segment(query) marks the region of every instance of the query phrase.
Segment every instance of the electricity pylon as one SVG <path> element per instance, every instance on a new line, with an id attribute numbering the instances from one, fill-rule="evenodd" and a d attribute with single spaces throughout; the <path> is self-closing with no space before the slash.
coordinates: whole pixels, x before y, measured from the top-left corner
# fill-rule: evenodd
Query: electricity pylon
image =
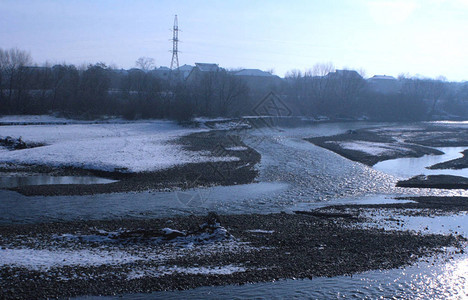
<path id="1" fill-rule="evenodd" d="M 178 37 L 178 33 L 179 29 L 178 28 L 178 24 L 177 15 L 175 15 L 173 30 L 173 36 L 172 41 L 173 45 L 172 54 L 172 58 L 170 68 L 172 71 L 174 68 L 179 68 L 178 52 L 178 41 L 179 41 Z"/>

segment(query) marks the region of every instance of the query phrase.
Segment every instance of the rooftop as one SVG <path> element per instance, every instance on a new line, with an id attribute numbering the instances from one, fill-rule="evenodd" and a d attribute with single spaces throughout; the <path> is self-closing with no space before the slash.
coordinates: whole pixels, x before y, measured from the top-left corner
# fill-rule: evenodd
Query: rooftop
<path id="1" fill-rule="evenodd" d="M 272 77 L 273 75 L 267 72 L 257 69 L 244 69 L 234 73 L 234 75 L 239 76 L 259 76 L 268 77 Z"/>
<path id="2" fill-rule="evenodd" d="M 395 80 L 397 79 L 392 76 L 382 75 L 375 75 L 372 77 L 368 79 L 370 80 Z"/>
<path id="3" fill-rule="evenodd" d="M 198 67 L 199 70 L 203 72 L 214 72 L 218 71 L 219 67 L 218 64 L 210 63 L 195 63 L 196 67 Z"/>

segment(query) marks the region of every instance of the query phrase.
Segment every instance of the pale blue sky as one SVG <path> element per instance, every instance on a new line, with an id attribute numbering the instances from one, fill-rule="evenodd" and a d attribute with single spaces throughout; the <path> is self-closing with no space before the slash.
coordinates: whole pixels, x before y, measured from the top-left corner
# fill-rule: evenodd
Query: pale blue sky
<path id="1" fill-rule="evenodd" d="M 158 65 L 169 66 L 171 58 L 171 30 L 174 14 L 179 15 L 180 39 L 180 64 L 193 64 L 197 62 L 214 62 L 228 68 L 249 68 L 272 69 L 282 77 L 287 70 L 311 68 L 315 63 L 332 62 L 338 68 L 346 67 L 366 70 L 367 75 L 384 74 L 396 76 L 401 73 L 417 74 L 429 77 L 445 76 L 450 80 L 468 80 L 468 0 L 374 0 L 254 1 L 250 0 L 222 1 L 109 0 L 105 1 L 77 0 L 0 0 L 0 48 L 16 47 L 30 51 L 35 62 L 39 64 L 48 61 L 52 63 L 65 62 L 74 64 L 103 62 L 125 68 L 134 67 L 136 59 L 142 56 L 153 57 Z"/>

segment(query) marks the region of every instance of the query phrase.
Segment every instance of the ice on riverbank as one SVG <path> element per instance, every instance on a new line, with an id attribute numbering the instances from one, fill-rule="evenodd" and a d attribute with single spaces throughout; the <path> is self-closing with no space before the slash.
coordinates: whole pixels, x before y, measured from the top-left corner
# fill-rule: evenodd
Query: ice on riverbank
<path id="1" fill-rule="evenodd" d="M 404 215 L 400 214 L 399 210 L 386 210 L 370 209 L 365 212 L 362 215 L 370 221 L 363 223 L 364 228 L 375 227 L 387 230 L 407 230 L 422 234 L 461 235 L 468 238 L 468 214 L 465 212 L 461 212 L 456 214 L 427 216 L 423 215 L 418 215 L 423 210 L 413 209 L 413 215 Z M 404 211 L 408 214 L 412 211 L 408 209 Z"/>
<path id="2" fill-rule="evenodd" d="M 0 163 L 31 164 L 58 166 L 67 166 L 108 171 L 140 172 L 160 170 L 183 164 L 216 161 L 232 161 L 238 159 L 231 157 L 213 157 L 206 153 L 186 150 L 180 145 L 175 144 L 174 140 L 178 137 L 203 130 L 184 128 L 171 121 L 148 121 L 148 122 L 93 124 L 54 125 L 8 126 L 0 126 L 0 137 L 21 137 L 25 142 L 42 143 L 46 146 L 14 151 L 0 151 Z"/>
<path id="3" fill-rule="evenodd" d="M 142 259 L 141 257 L 135 256 L 122 251 L 92 250 L 57 250 L 35 249 L 10 249 L 0 249 L 0 267 L 8 266 L 23 267 L 34 270 L 46 270 L 55 267 L 76 266 L 109 265 L 117 265 L 134 262 Z"/>
<path id="4" fill-rule="evenodd" d="M 128 275 L 127 279 L 130 280 L 135 279 L 139 279 L 145 277 L 159 277 L 176 273 L 184 274 L 203 275 L 228 275 L 239 272 L 245 272 L 246 268 L 238 266 L 232 265 L 227 265 L 223 266 L 203 267 L 182 267 L 174 266 L 170 267 L 166 266 L 162 266 L 157 268 L 150 268 L 131 271 Z"/>
<path id="5" fill-rule="evenodd" d="M 396 152 L 400 153 L 405 152 L 409 152 L 412 150 L 404 148 L 401 144 L 394 145 L 387 143 L 372 142 L 362 141 L 354 141 L 352 142 L 329 142 L 331 143 L 335 143 L 344 149 L 357 151 L 372 155 L 377 156 L 385 154 L 389 155 Z"/>

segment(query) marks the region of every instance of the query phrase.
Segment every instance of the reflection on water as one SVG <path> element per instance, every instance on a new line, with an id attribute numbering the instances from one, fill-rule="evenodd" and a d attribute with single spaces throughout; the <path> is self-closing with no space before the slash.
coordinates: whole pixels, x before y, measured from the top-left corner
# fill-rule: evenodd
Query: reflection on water
<path id="1" fill-rule="evenodd" d="M 60 176 L 38 175 L 32 176 L 10 176 L 6 177 L 4 176 L 0 177 L 0 188 L 10 188 L 22 186 L 39 185 L 74 184 L 102 184 L 111 183 L 117 181 L 108 179 L 91 176 Z"/>
<path id="2" fill-rule="evenodd" d="M 158 292 L 150 294 L 141 294 L 125 295 L 124 299 L 255 299 L 336 299 L 341 298 L 364 299 L 465 299 L 468 295 L 468 277 L 466 271 L 468 267 L 468 255 L 456 255 L 453 259 L 446 261 L 439 259 L 434 261 L 422 262 L 412 266 L 401 269 L 370 271 L 351 276 L 340 276 L 329 278 L 324 277 L 301 280 L 283 280 L 275 282 L 250 284 L 235 286 L 203 287 L 185 291 Z M 122 299 L 118 297 L 104 297 L 108 299 Z M 84 297 L 83 299 L 92 299 L 98 297 Z"/>
<path id="3" fill-rule="evenodd" d="M 164 192 L 156 191 L 152 192 L 118 193 L 94 195 L 66 196 L 25 196 L 15 192 L 6 190 L 0 190 L 0 224 L 17 223 L 28 223 L 75 220 L 79 219 L 90 220 L 124 218 L 147 218 L 170 217 L 177 215 L 196 214 L 205 214 L 212 210 L 222 213 L 274 212 L 280 210 L 280 206 L 268 202 L 268 198 L 273 198 L 287 189 L 289 185 L 282 183 L 255 183 L 246 185 L 226 186 L 219 186 L 182 191 Z M 187 204 L 185 194 L 192 198 L 191 202 Z"/>
<path id="4" fill-rule="evenodd" d="M 468 148 L 465 147 L 445 147 L 437 149 L 445 153 L 442 155 L 428 155 L 418 158 L 401 158 L 384 161 L 377 163 L 373 168 L 388 174 L 402 178 L 407 178 L 422 174 L 427 175 L 437 175 L 441 174 L 468 177 L 468 169 L 455 170 L 447 169 L 440 169 L 436 170 L 426 169 L 426 168 L 438 163 L 444 162 L 462 157 L 461 152 Z"/>

